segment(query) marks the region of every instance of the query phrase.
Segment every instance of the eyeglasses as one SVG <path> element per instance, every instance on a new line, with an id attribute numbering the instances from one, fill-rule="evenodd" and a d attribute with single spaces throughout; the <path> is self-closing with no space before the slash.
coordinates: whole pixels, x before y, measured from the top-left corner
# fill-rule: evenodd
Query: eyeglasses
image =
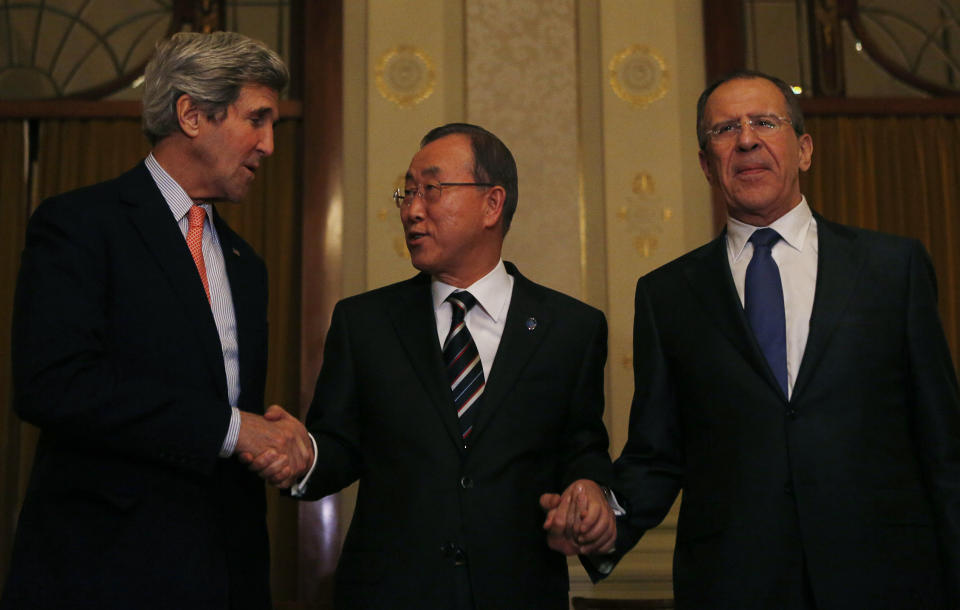
<path id="1" fill-rule="evenodd" d="M 420 185 L 415 188 L 398 188 L 393 194 L 393 198 L 398 208 L 403 205 L 410 206 L 418 195 L 422 197 L 427 204 L 433 204 L 439 201 L 445 188 L 449 187 L 464 186 L 487 187 L 497 186 L 493 183 L 465 182 L 442 182 L 440 183 L 429 183 L 424 185 Z"/>
<path id="2" fill-rule="evenodd" d="M 738 119 L 723 122 L 704 132 L 705 137 L 714 139 L 719 142 L 730 142 L 739 138 L 743 130 L 745 123 L 758 137 L 771 137 L 780 131 L 784 125 L 791 125 L 792 121 L 788 118 L 776 115 L 760 115 L 748 117 L 744 120 Z"/>

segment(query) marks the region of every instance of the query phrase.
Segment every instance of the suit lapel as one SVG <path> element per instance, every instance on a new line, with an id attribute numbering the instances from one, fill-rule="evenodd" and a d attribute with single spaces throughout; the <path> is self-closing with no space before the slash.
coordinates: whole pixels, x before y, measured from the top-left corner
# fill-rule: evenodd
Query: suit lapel
<path id="1" fill-rule="evenodd" d="M 808 337 L 793 393 L 795 399 L 808 384 L 819 361 L 828 345 L 834 330 L 848 304 L 864 261 L 863 252 L 856 247 L 855 234 L 815 214 L 818 234 L 818 254 L 816 287 Z"/>
<path id="2" fill-rule="evenodd" d="M 437 334 L 437 329 L 430 289 L 430 277 L 421 273 L 401 286 L 398 298 L 387 303 L 386 311 L 417 375 L 454 443 L 462 449 L 462 442 L 452 396 L 447 380 Z"/>
<path id="3" fill-rule="evenodd" d="M 718 238 L 692 256 L 684 267 L 691 289 L 696 295 L 706 315 L 713 319 L 717 328 L 765 380 L 782 394 L 780 387 L 772 373 L 757 343 L 747 320 L 734 283 L 726 250 L 725 230 Z"/>
<path id="4" fill-rule="evenodd" d="M 534 284 L 521 275 L 512 263 L 505 263 L 508 271 L 514 278 L 514 286 L 504 328 L 493 365 L 487 376 L 487 380 L 471 438 L 479 437 L 492 419 L 510 389 L 514 387 L 525 367 L 550 329 L 553 318 L 551 308 L 543 301 L 543 295 Z"/>
<path id="5" fill-rule="evenodd" d="M 209 367 L 212 379 L 218 380 L 218 388 L 226 400 L 226 381 L 221 347 L 212 312 L 195 265 L 187 247 L 183 236 L 172 215 L 166 202 L 145 166 L 141 164 L 124 176 L 126 180 L 121 190 L 121 200 L 128 206 L 130 219 L 167 278 L 183 308 L 191 326 L 189 335 L 195 337 Z"/>

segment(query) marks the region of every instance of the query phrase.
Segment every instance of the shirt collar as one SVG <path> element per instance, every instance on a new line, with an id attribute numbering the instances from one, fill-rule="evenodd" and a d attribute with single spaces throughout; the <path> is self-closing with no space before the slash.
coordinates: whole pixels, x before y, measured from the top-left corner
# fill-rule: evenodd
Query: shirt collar
<path id="1" fill-rule="evenodd" d="M 513 279 L 508 273 L 501 258 L 495 267 L 483 277 L 468 287 L 463 289 L 447 284 L 435 278 L 431 278 L 431 288 L 434 310 L 438 311 L 449 295 L 458 290 L 467 290 L 475 297 L 479 305 L 487 315 L 497 323 L 506 312 L 505 307 L 512 288 Z"/>
<path id="2" fill-rule="evenodd" d="M 175 219 L 179 223 L 194 204 L 193 200 L 189 197 L 185 191 L 166 171 L 150 152 L 144 162 L 170 209 Z M 212 213 L 212 206 L 208 203 L 197 203 L 207 211 L 207 218 Z"/>
<path id="3" fill-rule="evenodd" d="M 802 195 L 800 203 L 787 213 L 773 222 L 769 227 L 777 231 L 784 243 L 798 251 L 803 251 L 810 223 L 813 216 L 805 197 Z M 733 260 L 739 259 L 752 233 L 760 227 L 747 224 L 728 216 L 726 237 L 728 252 Z"/>

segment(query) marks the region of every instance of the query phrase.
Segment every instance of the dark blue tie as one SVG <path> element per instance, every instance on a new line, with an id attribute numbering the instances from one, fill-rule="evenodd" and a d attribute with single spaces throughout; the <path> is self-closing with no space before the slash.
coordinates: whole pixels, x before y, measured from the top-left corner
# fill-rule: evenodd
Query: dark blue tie
<path id="1" fill-rule="evenodd" d="M 774 230 L 767 227 L 755 231 L 748 240 L 753 244 L 753 256 L 746 270 L 745 289 L 745 312 L 756 339 L 773 373 L 785 396 L 788 396 L 786 346 L 786 331 L 783 292 L 778 266 L 772 257 L 772 247 L 782 237 Z"/>
<path id="2" fill-rule="evenodd" d="M 459 291 L 451 294 L 446 300 L 451 303 L 453 313 L 449 332 L 443 346 L 443 354 L 460 425 L 461 434 L 465 445 L 472 431 L 476 413 L 476 404 L 483 392 L 485 383 L 482 365 L 476 345 L 464 321 L 466 313 L 477 301 L 469 292 Z"/>

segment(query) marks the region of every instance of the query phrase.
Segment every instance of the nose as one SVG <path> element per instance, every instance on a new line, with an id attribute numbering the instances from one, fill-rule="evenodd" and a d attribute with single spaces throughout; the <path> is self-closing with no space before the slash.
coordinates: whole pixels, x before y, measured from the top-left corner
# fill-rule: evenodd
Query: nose
<path id="1" fill-rule="evenodd" d="M 273 124 L 267 124 L 264 128 L 258 143 L 257 150 L 264 157 L 272 155 L 274 151 L 274 128 Z"/>
<path id="2" fill-rule="evenodd" d="M 418 222 L 424 218 L 425 208 L 425 200 L 419 191 L 409 204 L 401 204 L 400 209 L 402 222 L 407 223 L 413 223 Z"/>
<path id="3" fill-rule="evenodd" d="M 753 127 L 745 117 L 741 121 L 741 128 L 737 137 L 737 146 L 739 150 L 748 151 L 754 149 L 759 145 L 759 137 L 755 132 Z"/>

